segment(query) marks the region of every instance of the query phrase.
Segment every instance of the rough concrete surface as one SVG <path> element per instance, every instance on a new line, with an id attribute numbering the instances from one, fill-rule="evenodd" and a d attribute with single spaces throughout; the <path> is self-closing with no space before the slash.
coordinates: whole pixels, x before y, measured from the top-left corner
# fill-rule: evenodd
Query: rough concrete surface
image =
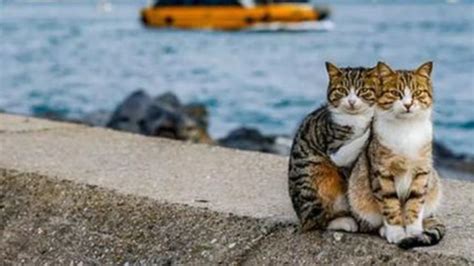
<path id="1" fill-rule="evenodd" d="M 406 264 L 474 264 L 474 206 L 474 183 L 456 180 L 444 180 L 445 198 L 441 217 L 446 221 L 448 232 L 446 238 L 437 246 L 404 252 L 374 236 L 321 232 L 299 234 L 291 224 L 295 219 L 287 193 L 286 175 L 287 159 L 279 156 L 231 150 L 203 145 L 195 145 L 155 138 L 148 138 L 106 130 L 6 115 L 0 115 L 0 223 L 1 234 L 0 259 L 11 263 L 26 262 L 54 262 L 72 260 L 98 263 L 153 260 L 159 264 L 182 263 L 200 264 L 207 263 L 238 263 L 259 264 L 292 263 L 307 264 L 320 263 L 355 264 L 384 262 Z M 456 172 L 444 171 L 443 175 L 455 178 Z"/>
<path id="2" fill-rule="evenodd" d="M 371 236 L 355 237 L 341 233 L 326 232 L 298 233 L 294 225 L 286 225 L 248 217 L 242 217 L 174 204 L 160 203 L 147 198 L 118 194 L 92 185 L 82 185 L 36 175 L 2 170 L 0 174 L 0 191 L 2 198 L 0 217 L 1 226 L 0 255 L 1 261 L 6 264 L 22 263 L 40 265 L 47 263 L 64 264 L 76 263 L 95 264 L 116 264 L 131 263 L 164 265 L 179 264 L 229 264 L 262 265 L 289 264 L 312 265 L 316 263 L 341 265 L 360 264 L 380 264 L 385 263 L 401 265 L 418 264 L 451 265 L 468 265 L 470 261 L 462 257 L 439 254 L 434 256 L 426 253 L 405 252 L 386 244 Z"/>
<path id="3" fill-rule="evenodd" d="M 181 263 L 227 263 L 239 260 L 246 248 L 266 233 L 269 229 L 265 222 L 254 219 L 210 212 L 206 210 L 170 204 L 160 204 L 150 199 L 119 195 L 94 186 L 86 185 L 76 185 L 68 181 L 50 180 L 41 176 L 2 171 L 0 175 L 1 192 L 3 205 L 0 214 L 2 234 L 0 242 L 0 256 L 5 263 L 33 263 L 37 265 L 49 262 L 68 264 L 72 261 L 96 264 L 101 263 L 147 262 L 160 264 Z"/>

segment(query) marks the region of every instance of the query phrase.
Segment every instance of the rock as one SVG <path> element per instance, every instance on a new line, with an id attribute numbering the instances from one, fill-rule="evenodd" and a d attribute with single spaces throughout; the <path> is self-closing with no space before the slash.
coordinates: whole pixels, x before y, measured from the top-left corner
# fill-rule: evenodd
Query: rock
<path id="1" fill-rule="evenodd" d="M 467 156 L 463 154 L 457 154 L 440 142 L 434 141 L 433 144 L 433 154 L 435 158 L 440 159 L 451 159 L 462 160 L 466 158 Z"/>
<path id="2" fill-rule="evenodd" d="M 160 106 L 170 109 L 177 109 L 181 107 L 181 103 L 177 96 L 169 91 L 158 96 L 154 99 L 154 103 L 156 103 Z"/>
<path id="3" fill-rule="evenodd" d="M 155 104 L 152 104 L 148 109 L 145 115 L 142 120 L 142 124 L 140 126 L 142 134 L 153 136 L 160 136 L 170 138 L 178 139 L 178 133 L 177 135 L 179 120 L 181 119 L 179 115 L 171 109 L 171 110 Z"/>
<path id="4" fill-rule="evenodd" d="M 459 154 L 454 152 L 443 144 L 434 140 L 433 147 L 433 153 L 434 161 L 436 165 L 445 167 L 457 170 L 463 172 L 467 173 L 474 174 L 474 158 L 466 154 Z"/>
<path id="5" fill-rule="evenodd" d="M 198 122 L 198 125 L 203 128 L 207 128 L 209 121 L 209 117 L 208 119 L 209 114 L 205 105 L 204 104 L 196 103 L 192 103 L 182 107 L 182 111 L 189 116 Z"/>
<path id="6" fill-rule="evenodd" d="M 249 128 L 242 127 L 237 129 L 230 132 L 228 136 L 224 138 L 219 140 L 219 144 L 226 147 L 247 150 L 270 152 L 273 150 L 271 148 L 274 143 L 274 139 L 270 137 L 266 137 L 261 134 L 257 129 Z"/>
<path id="7" fill-rule="evenodd" d="M 161 106 L 153 105 L 148 110 L 143 122 L 142 129 L 145 135 L 164 137 L 181 140 L 190 140 L 194 142 L 199 142 L 199 128 L 197 122 L 186 115 L 176 110 L 164 108 Z"/>
<path id="8" fill-rule="evenodd" d="M 123 101 L 116 109 L 112 115 L 110 120 L 106 126 L 113 129 L 136 133 L 141 133 L 142 131 L 140 125 L 143 125 L 143 120 L 152 102 L 152 100 L 150 96 L 142 90 L 139 90 L 134 92 Z"/>
<path id="9" fill-rule="evenodd" d="M 138 133 L 149 136 L 157 136 L 200 143 L 213 143 L 207 132 L 207 111 L 205 106 L 192 104 L 191 105 L 183 106 L 176 95 L 170 92 L 165 93 L 158 96 L 153 99 L 147 94 L 141 90 L 133 93 L 128 97 L 117 108 L 111 118 L 107 126 L 111 128 L 131 132 Z"/>
<path id="10" fill-rule="evenodd" d="M 283 141 L 283 137 L 273 136 L 265 136 L 256 129 L 243 127 L 232 131 L 224 138 L 218 140 L 218 143 L 222 146 L 232 148 L 255 151 L 285 155 L 289 154 L 289 146 L 287 145 L 288 141 Z"/>
<path id="11" fill-rule="evenodd" d="M 207 111 L 204 105 L 194 107 L 194 105 L 182 106 L 179 100 L 174 94 L 168 92 L 155 98 L 154 103 L 150 106 L 144 119 L 144 134 L 152 136 L 158 136 L 181 140 L 190 141 L 196 143 L 211 143 L 213 142 L 207 132 Z M 200 107 L 204 110 L 199 110 Z"/>
<path id="12" fill-rule="evenodd" d="M 337 241 L 341 241 L 343 237 L 343 234 L 339 232 L 334 232 L 333 234 L 333 238 Z"/>

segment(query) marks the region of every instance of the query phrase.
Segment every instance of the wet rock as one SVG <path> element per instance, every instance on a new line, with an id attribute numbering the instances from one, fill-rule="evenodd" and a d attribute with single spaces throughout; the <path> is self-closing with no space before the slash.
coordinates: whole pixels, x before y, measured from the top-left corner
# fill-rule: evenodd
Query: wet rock
<path id="1" fill-rule="evenodd" d="M 442 159 L 454 159 L 461 160 L 466 158 L 466 155 L 462 154 L 457 154 L 450 149 L 442 143 L 435 141 L 433 143 L 433 154 L 435 158 Z"/>
<path id="2" fill-rule="evenodd" d="M 474 174 L 474 157 L 464 154 L 455 153 L 450 149 L 440 142 L 434 141 L 433 146 L 433 157 L 436 165 L 443 166 L 448 168 L 455 169 L 458 171 Z"/>
<path id="3" fill-rule="evenodd" d="M 165 108 L 172 109 L 178 109 L 181 107 L 181 103 L 177 96 L 169 91 L 158 96 L 154 99 L 154 103 Z"/>
<path id="4" fill-rule="evenodd" d="M 185 114 L 174 109 L 170 110 L 161 106 L 153 105 L 149 109 L 143 123 L 142 128 L 144 134 L 146 135 L 163 137 L 181 140 L 186 140 L 198 143 L 211 143 L 210 138 L 207 134 L 206 129 L 199 126 L 198 122 Z"/>
<path id="5" fill-rule="evenodd" d="M 141 126 L 144 118 L 152 102 L 152 100 L 150 96 L 142 90 L 139 90 L 134 92 L 123 101 L 116 109 L 112 115 L 111 120 L 107 123 L 107 127 L 114 129 L 119 130 L 136 133 L 142 133 Z"/>
<path id="6" fill-rule="evenodd" d="M 257 129 L 251 128 L 242 127 L 232 131 L 224 138 L 218 140 L 218 143 L 222 146 L 232 148 L 270 153 L 285 155 L 289 154 L 289 144 L 287 144 L 292 142 L 286 140 L 288 139 L 281 136 L 276 136 L 272 135 L 266 136 L 259 132 Z"/>
<path id="7" fill-rule="evenodd" d="M 197 121 L 199 126 L 203 128 L 207 128 L 209 123 L 209 114 L 205 105 L 204 104 L 196 103 L 192 103 L 182 107 L 182 111 L 196 121 Z"/>
<path id="8" fill-rule="evenodd" d="M 152 99 L 149 95 L 140 90 L 133 93 L 121 104 L 116 109 L 107 126 L 114 129 L 137 133 L 149 136 L 157 136 L 200 143 L 213 143 L 207 132 L 207 111 L 203 105 L 199 106 L 194 104 L 183 106 L 176 95 L 170 92 L 162 94 Z"/>
<path id="9" fill-rule="evenodd" d="M 270 137 L 263 136 L 257 129 L 249 128 L 242 127 L 237 129 L 230 132 L 228 136 L 224 138 L 219 140 L 219 142 L 222 146 L 239 149 L 248 150 L 268 152 L 272 152 L 272 146 L 274 143 L 274 139 Z"/>

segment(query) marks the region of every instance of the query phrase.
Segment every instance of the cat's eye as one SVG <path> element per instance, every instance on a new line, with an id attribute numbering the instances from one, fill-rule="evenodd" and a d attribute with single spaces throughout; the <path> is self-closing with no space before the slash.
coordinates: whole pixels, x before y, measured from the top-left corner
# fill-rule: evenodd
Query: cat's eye
<path id="1" fill-rule="evenodd" d="M 412 94 L 416 97 L 418 97 L 422 95 L 423 93 L 424 92 L 417 90 L 419 91 L 416 91 Z"/>
<path id="2" fill-rule="evenodd" d="M 389 89 L 389 93 L 394 94 L 392 95 L 400 96 L 400 95 L 399 91 L 395 89 L 391 89 L 390 91 Z"/>

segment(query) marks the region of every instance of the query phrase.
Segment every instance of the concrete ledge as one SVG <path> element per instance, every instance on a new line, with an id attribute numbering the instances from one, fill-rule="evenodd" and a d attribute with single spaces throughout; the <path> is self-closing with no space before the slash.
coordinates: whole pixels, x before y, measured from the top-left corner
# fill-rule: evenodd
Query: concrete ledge
<path id="1" fill-rule="evenodd" d="M 0 127 L 0 133 L 19 133 L 35 131 L 39 131 L 52 130 L 62 128 L 73 128 L 80 127 L 79 125 L 64 123 L 59 123 L 46 120 L 41 120 L 28 117 L 25 117 L 0 113 L 1 120 Z"/>
<path id="2" fill-rule="evenodd" d="M 110 223 L 129 214 L 134 217 L 146 216 L 153 212 L 147 223 L 153 224 L 153 218 L 160 226 L 141 230 L 155 237 L 142 239 L 138 237 L 126 240 L 147 247 L 151 243 L 173 246 L 172 242 L 161 239 L 178 237 L 175 248 L 182 248 L 178 235 L 186 235 L 191 247 L 186 247 L 184 253 L 169 253 L 172 258 L 187 257 L 182 260 L 172 259 L 173 262 L 247 262 L 251 264 L 286 262 L 293 263 L 336 262 L 340 263 L 387 262 L 431 262 L 442 264 L 474 264 L 474 194 L 474 183 L 448 179 L 444 180 L 445 199 L 442 214 L 448 226 L 448 235 L 440 245 L 409 252 L 403 252 L 376 237 L 326 232 L 317 232 L 299 235 L 291 224 L 295 219 L 288 196 L 286 174 L 287 158 L 264 154 L 232 150 L 203 145 L 196 145 L 155 138 L 149 138 L 106 130 L 1 114 L 0 119 L 0 175 L 2 196 L 15 187 L 17 193 L 5 197 L 7 204 L 13 204 L 22 198 L 28 198 L 27 202 L 49 202 L 41 199 L 41 191 L 48 191 L 55 187 L 61 187 L 51 199 L 51 207 L 67 210 L 74 209 L 79 198 L 83 208 L 94 209 L 94 205 L 72 192 L 77 190 L 86 195 L 100 195 L 101 204 L 110 206 L 102 214 L 98 211 L 89 217 L 84 217 L 88 211 L 70 211 L 74 214 L 63 219 L 70 223 L 70 229 L 85 222 L 81 219 L 97 219 L 101 217 L 101 222 Z M 210 252 L 205 248 L 197 255 L 188 257 L 193 247 L 201 244 L 199 236 L 208 234 L 213 237 L 207 245 L 218 235 L 223 238 L 236 236 L 238 232 L 247 236 L 236 254 L 226 251 L 233 242 L 225 242 L 226 248 Z M 137 248 L 132 248 L 129 254 L 122 250 L 120 258 L 108 257 L 104 252 L 113 241 L 99 249 L 105 257 L 95 257 L 83 249 L 62 258 L 85 260 L 93 259 L 100 263 L 133 260 L 154 255 L 162 256 L 165 249 L 155 249 L 155 253 L 146 255 Z M 25 216 L 6 213 L 2 207 L 2 235 L 11 234 L 15 224 L 24 222 Z M 87 240 L 81 238 L 81 234 L 75 231 L 71 241 L 62 244 L 80 248 Z M 113 208 L 116 199 L 131 203 L 123 213 Z M 135 201 L 143 201 L 157 209 L 140 212 Z M 46 212 L 44 219 L 51 230 L 55 215 Z M 16 205 L 24 213 L 32 212 L 34 204 Z M 8 254 L 11 262 L 21 262 L 21 252 Z M 115 232 L 112 227 L 106 234 L 122 239 L 120 228 Z M 214 217 L 230 227 L 216 226 L 214 218 L 202 219 L 202 217 Z M 12 246 L 3 236 L 0 248 Z M 152 234 L 156 230 L 169 230 L 169 235 Z M 130 226 L 130 235 L 134 233 L 133 220 L 123 222 Z M 173 231 L 171 227 L 180 222 L 187 225 Z M 202 252 L 213 255 L 203 261 L 199 259 Z M 443 176 L 455 177 L 455 172 L 444 170 Z M 241 225 L 232 225 L 232 219 L 242 221 Z M 189 207 L 178 205 L 166 210 L 170 204 L 184 204 Z M 79 184 L 95 185 L 101 188 L 85 187 Z M 231 219 L 229 213 L 239 216 Z M 202 221 L 200 226 L 192 221 Z M 256 226 L 247 231 L 246 226 Z M 19 234 L 30 234 L 20 230 Z M 60 258 L 52 256 L 50 261 Z"/>

